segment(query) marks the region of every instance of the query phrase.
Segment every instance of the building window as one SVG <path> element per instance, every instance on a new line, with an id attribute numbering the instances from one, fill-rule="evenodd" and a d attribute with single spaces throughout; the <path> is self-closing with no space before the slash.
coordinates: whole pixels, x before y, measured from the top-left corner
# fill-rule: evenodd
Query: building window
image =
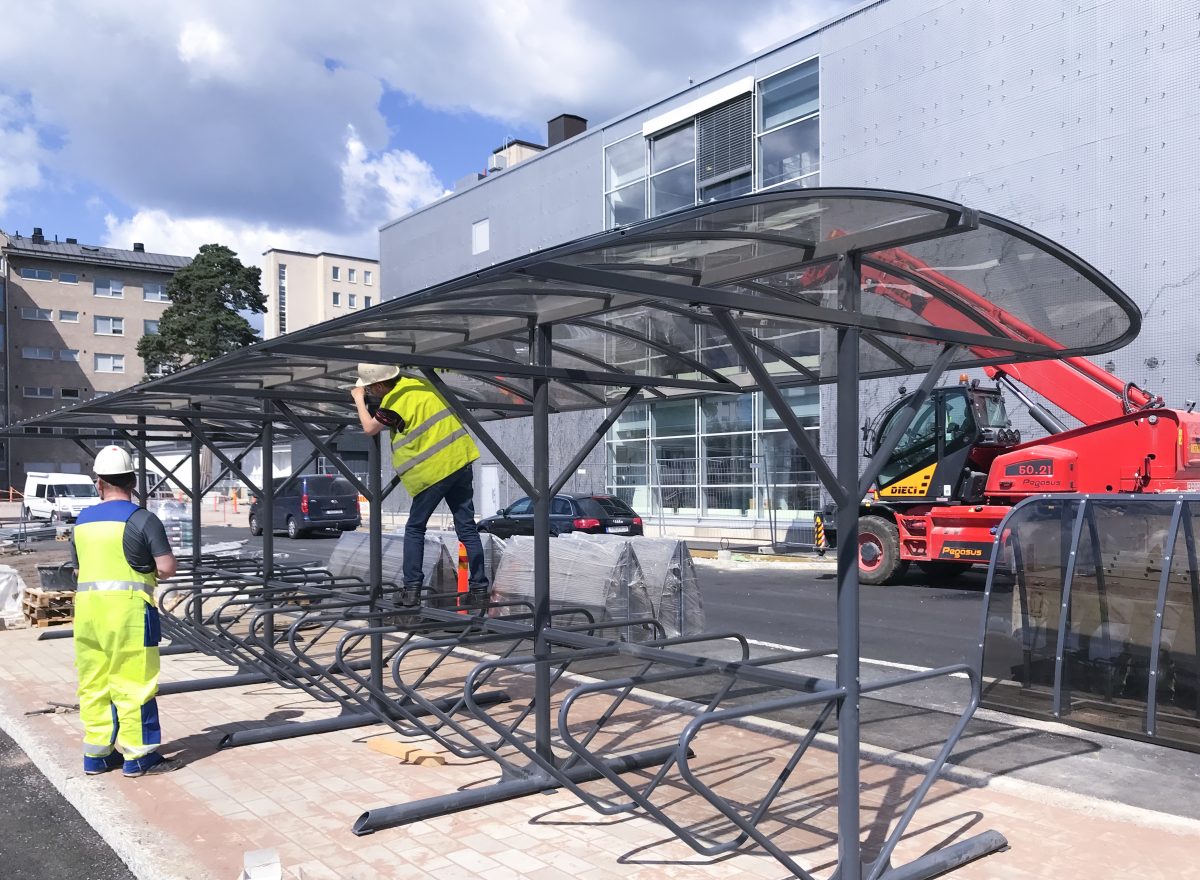
<path id="1" fill-rule="evenodd" d="M 166 293 L 164 283 L 148 282 L 143 284 L 143 293 L 144 301 L 155 302 L 170 302 L 170 298 Z"/>
<path id="2" fill-rule="evenodd" d="M 477 255 L 486 252 L 490 249 L 490 220 L 487 218 L 474 222 L 471 228 L 472 254 Z"/>
<path id="3" fill-rule="evenodd" d="M 125 356 L 120 354 L 111 354 L 97 353 L 94 355 L 95 369 L 96 372 L 108 373 L 125 373 Z"/>
<path id="4" fill-rule="evenodd" d="M 370 308 L 372 304 L 372 296 L 363 296 L 363 304 L 364 308 Z"/>
<path id="5" fill-rule="evenodd" d="M 804 185 L 816 185 L 819 171 L 819 69 L 817 60 L 813 59 L 762 80 L 758 84 L 759 117 L 758 130 L 759 185 L 762 189 L 799 180 Z"/>
<path id="6" fill-rule="evenodd" d="M 76 388 L 62 388 L 60 391 L 60 397 L 65 400 L 76 400 L 80 399 L 80 390 Z"/>
<path id="7" fill-rule="evenodd" d="M 348 304 L 349 308 L 353 309 L 357 307 L 357 298 L 356 294 L 348 294 Z"/>
<path id="8" fill-rule="evenodd" d="M 123 298 L 123 282 L 115 279 L 96 279 L 94 283 L 94 295 L 97 296 L 115 298 Z"/>
<path id="9" fill-rule="evenodd" d="M 694 121 L 650 141 L 650 194 L 649 215 L 654 216 L 694 205 L 696 200 L 695 127 Z"/>
<path id="10" fill-rule="evenodd" d="M 349 283 L 356 283 L 357 279 L 357 270 L 354 268 L 348 268 L 347 273 L 347 279 Z"/>
<path id="11" fill-rule="evenodd" d="M 610 227 L 634 223 L 646 219 L 646 142 L 639 134 L 617 142 L 605 148 L 606 225 Z"/>
<path id="12" fill-rule="evenodd" d="M 69 323 L 79 323 L 79 312 L 74 310 L 59 310 L 59 321 Z"/>
<path id="13" fill-rule="evenodd" d="M 363 270 L 363 284 L 369 286 L 373 285 L 373 272 L 370 270 Z"/>
<path id="14" fill-rule="evenodd" d="M 753 129 L 753 95 L 748 93 L 698 115 L 696 119 L 697 197 L 699 202 L 708 202 L 750 193 L 753 187 L 752 175 L 754 146 Z"/>
<path id="15" fill-rule="evenodd" d="M 48 398 L 52 399 L 54 396 L 54 390 L 52 387 L 30 386 L 24 386 L 22 395 L 26 398 Z"/>
<path id="16" fill-rule="evenodd" d="M 66 362 L 78 362 L 80 353 L 79 350 L 67 349 L 59 350 L 59 360 Z"/>
<path id="17" fill-rule="evenodd" d="M 106 335 L 119 336 L 124 335 L 123 330 L 123 318 L 98 315 L 94 317 L 94 331 L 95 335 Z"/>
<path id="18" fill-rule="evenodd" d="M 143 323 L 144 329 L 144 335 L 157 335 L 159 332 L 159 320 L 144 319 Z"/>
<path id="19" fill-rule="evenodd" d="M 22 359 L 53 360 L 54 356 L 54 352 L 52 348 L 48 347 L 32 346 L 22 347 Z"/>
<path id="20" fill-rule="evenodd" d="M 78 276 L 76 273 L 64 272 L 60 272 L 58 278 L 59 283 L 74 284 L 78 283 Z"/>
<path id="21" fill-rule="evenodd" d="M 51 271 L 47 269 L 29 268 L 22 268 L 20 272 L 21 278 L 36 280 L 52 280 L 53 276 Z"/>
<path id="22" fill-rule="evenodd" d="M 335 265 L 331 267 L 331 276 L 332 280 L 336 281 L 340 280 L 340 267 Z"/>
<path id="23" fill-rule="evenodd" d="M 332 294 L 332 305 L 335 307 L 341 307 L 341 296 L 340 292 L 334 291 Z"/>
<path id="24" fill-rule="evenodd" d="M 47 321 L 51 321 L 53 317 L 53 311 L 49 309 L 36 308 L 30 307 L 21 307 L 20 312 L 21 318 L 26 320 Z"/>
<path id="25" fill-rule="evenodd" d="M 278 294 L 278 332 L 282 335 L 287 333 L 287 299 L 286 295 L 287 281 L 287 268 L 285 264 L 280 264 L 278 268 L 277 288 Z"/>

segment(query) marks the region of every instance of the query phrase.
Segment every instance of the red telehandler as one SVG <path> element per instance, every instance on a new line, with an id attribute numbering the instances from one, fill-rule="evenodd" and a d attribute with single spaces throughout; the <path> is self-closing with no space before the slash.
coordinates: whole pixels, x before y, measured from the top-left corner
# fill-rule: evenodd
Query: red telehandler
<path id="1" fill-rule="evenodd" d="M 1163 399 L 1121 380 L 1081 357 L 984 368 L 997 385 L 987 388 L 963 376 L 958 384 L 933 389 L 890 455 L 867 499 L 859 507 L 859 564 L 862 583 L 885 584 L 900 578 L 914 561 L 930 576 L 943 577 L 990 559 L 996 528 L 1010 507 L 1027 496 L 1055 492 L 1124 493 L 1200 491 L 1200 414 L 1165 407 Z M 863 294 L 886 297 L 934 325 L 972 332 L 1002 333 L 1018 339 L 1054 345 L 1045 335 L 900 248 L 874 254 L 871 266 L 862 266 Z M 864 429 L 864 455 L 873 456 L 892 424 L 906 411 L 914 396 L 903 393 Z M 1002 387 L 1017 396 L 1048 435 L 1025 443 L 1008 418 Z M 1069 430 L 1047 409 L 1029 398 L 1016 383 L 1031 389 L 1080 422 L 1082 426 Z M 823 281 L 831 270 L 822 266 L 808 271 L 807 283 Z M 999 353 L 974 349 L 982 358 L 996 357 Z"/>

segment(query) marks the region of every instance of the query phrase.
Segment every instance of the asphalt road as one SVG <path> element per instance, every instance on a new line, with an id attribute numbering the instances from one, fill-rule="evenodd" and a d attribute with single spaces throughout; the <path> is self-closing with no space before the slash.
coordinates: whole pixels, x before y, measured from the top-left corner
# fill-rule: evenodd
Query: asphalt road
<path id="1" fill-rule="evenodd" d="M 78 880 L 132 880 L 133 875 L 71 805 L 67 803 L 8 736 L 0 731 L 0 789 L 4 794 L 3 821 L 0 825 L 0 876 L 15 878 L 74 878 Z"/>

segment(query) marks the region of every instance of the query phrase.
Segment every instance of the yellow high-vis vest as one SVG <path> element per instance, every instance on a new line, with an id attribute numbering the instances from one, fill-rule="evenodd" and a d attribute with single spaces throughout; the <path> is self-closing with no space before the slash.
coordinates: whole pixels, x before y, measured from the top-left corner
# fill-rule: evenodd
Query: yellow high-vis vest
<path id="1" fill-rule="evenodd" d="M 423 380 L 402 376 L 382 400 L 381 408 L 391 410 L 403 420 L 403 431 L 391 431 L 392 465 L 408 492 L 414 496 L 479 458 L 479 449 L 460 421 L 437 393 L 431 384 Z"/>
<path id="2" fill-rule="evenodd" d="M 130 502 L 109 502 L 105 510 L 109 515 L 102 519 L 82 518 L 72 531 L 79 563 L 77 594 L 98 591 L 133 591 L 138 593 L 148 602 L 153 604 L 157 579 L 155 573 L 140 573 L 130 566 L 123 553 L 123 539 L 127 519 L 137 507 Z"/>

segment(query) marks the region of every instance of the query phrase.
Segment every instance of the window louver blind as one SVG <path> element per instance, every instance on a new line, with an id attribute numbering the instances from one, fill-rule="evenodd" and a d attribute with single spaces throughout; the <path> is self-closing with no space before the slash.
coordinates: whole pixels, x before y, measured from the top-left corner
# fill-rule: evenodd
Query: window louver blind
<path id="1" fill-rule="evenodd" d="M 747 94 L 696 116 L 697 179 L 700 186 L 712 184 L 749 171 L 752 164 L 753 142 L 753 96 Z"/>

